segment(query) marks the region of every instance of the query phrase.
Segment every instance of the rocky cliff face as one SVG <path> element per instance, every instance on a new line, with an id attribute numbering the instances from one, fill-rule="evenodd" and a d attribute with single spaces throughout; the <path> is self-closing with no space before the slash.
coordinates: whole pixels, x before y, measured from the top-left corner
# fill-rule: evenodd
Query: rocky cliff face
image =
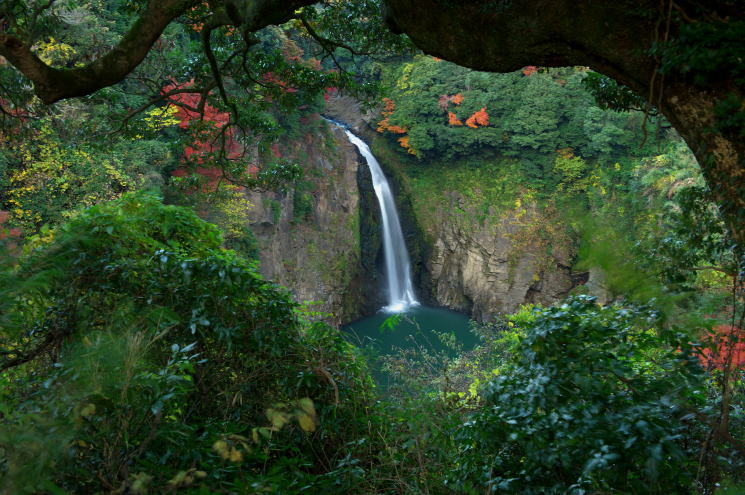
<path id="1" fill-rule="evenodd" d="M 538 211 L 508 210 L 497 219 L 483 223 L 468 221 L 469 216 L 441 215 L 433 231 L 434 244 L 428 262 L 433 298 L 441 305 L 470 313 L 475 320 L 488 320 L 492 314 L 514 312 L 520 304 L 531 303 L 551 304 L 565 297 L 577 282 L 570 269 L 573 259 L 570 243 L 556 236 L 552 239 L 534 235 L 531 226 L 540 224 L 543 219 Z M 458 204 L 458 192 L 449 192 L 452 202 Z"/>
<path id="2" fill-rule="evenodd" d="M 262 274 L 291 290 L 298 301 L 316 301 L 311 309 L 328 314 L 325 318 L 330 324 L 339 324 L 357 317 L 361 308 L 360 273 L 359 198 L 357 180 L 359 161 L 357 152 L 340 129 L 328 125 L 328 130 L 320 133 L 309 133 L 299 140 L 286 140 L 274 151 L 283 157 L 294 159 L 303 166 L 305 172 L 303 180 L 293 189 L 286 192 L 253 192 L 248 195 L 253 207 L 249 214 L 249 224 L 260 245 L 260 266 Z"/>

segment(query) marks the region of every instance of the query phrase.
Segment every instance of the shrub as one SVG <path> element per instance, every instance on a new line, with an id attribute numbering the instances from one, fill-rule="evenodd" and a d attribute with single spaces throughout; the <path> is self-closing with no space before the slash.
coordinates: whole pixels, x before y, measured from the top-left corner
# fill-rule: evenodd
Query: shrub
<path id="1" fill-rule="evenodd" d="M 66 490 L 73 493 L 165 491 L 204 484 L 212 489 L 248 490 L 250 486 L 278 486 L 277 491 L 290 494 L 310 485 L 328 483 L 327 473 L 336 470 L 345 453 L 339 447 L 358 430 L 350 418 L 369 399 L 370 379 L 354 351 L 333 328 L 300 321 L 287 291 L 261 278 L 252 262 L 222 248 L 218 228 L 199 219 L 190 209 L 163 205 L 157 195 L 137 194 L 89 209 L 65 225 L 32 241 L 28 253 L 0 274 L 0 394 L 7 404 L 0 419 L 0 489 L 14 494 Z"/>
<path id="2" fill-rule="evenodd" d="M 534 313 L 514 322 L 526 331 L 509 372 L 496 377 L 486 388 L 483 407 L 466 423 L 460 434 L 460 464 L 451 481 L 460 492 L 482 493 L 485 487 L 495 493 L 589 493 L 594 490 L 639 493 L 689 493 L 696 473 L 696 452 L 691 450 L 690 438 L 695 435 L 694 405 L 703 400 L 702 371 L 686 342 L 685 336 L 657 328 L 655 313 L 642 307 L 598 306 L 592 297 L 578 296 L 557 307 L 534 308 Z"/>

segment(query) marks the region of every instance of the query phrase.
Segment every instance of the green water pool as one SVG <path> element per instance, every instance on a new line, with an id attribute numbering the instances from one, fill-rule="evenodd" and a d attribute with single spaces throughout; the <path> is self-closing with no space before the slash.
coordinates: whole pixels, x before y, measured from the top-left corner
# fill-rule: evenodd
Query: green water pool
<path id="1" fill-rule="evenodd" d="M 368 317 L 345 325 L 341 328 L 352 343 L 364 349 L 372 368 L 373 376 L 379 384 L 385 386 L 389 378 L 381 369 L 380 357 L 395 354 L 398 350 L 425 349 L 431 353 L 441 353 L 452 357 L 458 352 L 453 347 L 444 343 L 441 334 L 444 334 L 444 340 L 454 342 L 464 351 L 472 349 L 479 339 L 469 330 L 470 321 L 468 316 L 448 309 L 423 306 L 413 306 L 403 313 L 397 313 L 397 324 L 393 326 L 384 326 L 384 322 L 393 315 L 382 311 Z"/>

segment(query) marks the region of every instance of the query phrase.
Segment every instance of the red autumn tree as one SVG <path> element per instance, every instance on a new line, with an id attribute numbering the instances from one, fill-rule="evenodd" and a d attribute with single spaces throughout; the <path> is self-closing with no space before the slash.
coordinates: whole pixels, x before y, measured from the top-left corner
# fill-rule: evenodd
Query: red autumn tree
<path id="1" fill-rule="evenodd" d="M 290 86 L 287 82 L 283 80 L 273 72 L 268 72 L 263 74 L 261 78 L 263 83 L 276 86 L 285 92 L 290 93 L 295 93 L 298 91 L 297 88 Z"/>
<path id="2" fill-rule="evenodd" d="M 207 178 L 210 187 L 214 187 L 223 175 L 222 171 L 217 167 L 207 165 L 215 155 L 219 154 L 227 160 L 236 160 L 242 156 L 242 148 L 235 136 L 234 128 L 226 128 L 230 120 L 229 112 L 223 112 L 208 103 L 204 103 L 203 114 L 198 111 L 202 98 L 200 93 L 183 92 L 167 96 L 167 101 L 173 102 L 176 111 L 175 116 L 179 121 L 179 128 L 188 129 L 191 135 L 191 142 L 184 147 L 183 156 L 185 161 L 205 166 L 196 167 L 195 173 Z M 175 81 L 162 89 L 163 94 L 176 90 L 187 89 L 193 85 L 194 80 L 184 83 L 179 83 Z M 187 168 L 181 167 L 173 172 L 174 176 L 182 177 L 188 175 Z"/>
<path id="3" fill-rule="evenodd" d="M 703 366 L 708 369 L 715 369 L 724 370 L 725 366 L 729 363 L 731 369 L 740 369 L 745 368 L 745 330 L 729 325 L 720 325 L 714 328 L 714 332 L 705 336 L 702 340 L 710 346 L 703 349 L 700 357 L 700 361 Z"/>

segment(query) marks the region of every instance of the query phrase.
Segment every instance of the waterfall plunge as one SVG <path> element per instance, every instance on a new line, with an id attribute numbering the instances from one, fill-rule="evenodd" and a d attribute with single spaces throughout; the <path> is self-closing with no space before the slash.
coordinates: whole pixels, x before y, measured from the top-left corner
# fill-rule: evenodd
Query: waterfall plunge
<path id="1" fill-rule="evenodd" d="M 411 276 L 410 261 L 403 235 L 397 210 L 389 184 L 378 162 L 365 142 L 344 127 L 344 129 L 351 143 L 355 145 L 366 160 L 371 173 L 375 192 L 380 206 L 383 226 L 383 236 L 384 254 L 388 292 L 388 305 L 383 308 L 383 311 L 397 313 L 406 311 L 409 307 L 419 305 L 414 292 Z"/>

